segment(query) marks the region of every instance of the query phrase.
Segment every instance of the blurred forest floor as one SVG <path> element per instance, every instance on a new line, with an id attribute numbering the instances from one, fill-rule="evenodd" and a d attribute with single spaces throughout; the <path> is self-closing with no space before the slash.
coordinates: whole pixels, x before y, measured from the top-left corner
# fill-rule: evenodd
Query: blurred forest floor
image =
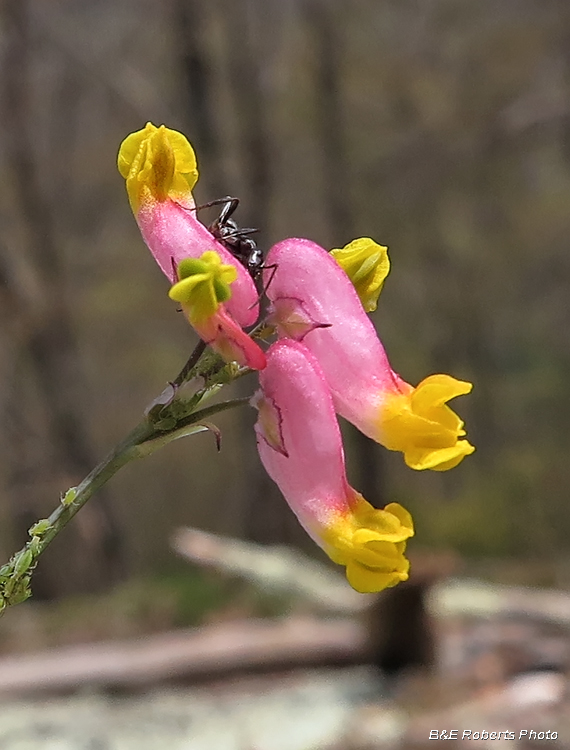
<path id="1" fill-rule="evenodd" d="M 335 750 L 421 750 L 435 745 L 429 734 L 435 729 L 498 732 L 515 732 L 509 747 L 525 749 L 542 744 L 528 735 L 520 737 L 520 731 L 558 732 L 557 747 L 570 748 L 570 681 L 570 598 L 549 594 L 551 606 L 533 607 L 533 590 L 520 591 L 518 604 L 504 606 L 505 594 L 499 594 L 502 610 L 493 613 L 488 607 L 493 590 L 456 581 L 451 585 L 443 583 L 433 593 L 432 614 L 435 626 L 437 657 L 432 669 L 413 669 L 389 675 L 372 665 L 289 669 L 249 674 L 247 667 L 239 674 L 197 679 L 179 674 L 176 680 L 127 690 L 101 684 L 100 677 L 61 698 L 28 686 L 26 700 L 3 697 L 0 746 L 10 750 L 90 750 L 95 747 L 111 750 L 206 750 L 246 750 L 259 747 L 265 750 Z M 498 740 L 478 739 L 477 747 L 496 748 Z M 291 613 L 281 622 L 295 622 Z M 546 604 L 546 593 L 535 592 Z M 83 652 L 89 658 L 89 646 Z"/>

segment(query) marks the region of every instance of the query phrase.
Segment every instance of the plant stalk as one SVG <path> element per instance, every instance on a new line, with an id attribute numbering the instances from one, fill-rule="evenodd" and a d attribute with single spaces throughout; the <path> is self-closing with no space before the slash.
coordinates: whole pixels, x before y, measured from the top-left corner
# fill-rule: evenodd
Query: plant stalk
<path id="1" fill-rule="evenodd" d="M 212 376 L 203 388 L 186 400 L 177 397 L 177 389 L 199 371 L 199 363 L 205 347 L 199 344 L 174 382 L 170 384 L 172 389 L 172 397 L 163 402 L 160 397 L 149 408 L 144 419 L 75 487 L 68 490 L 50 516 L 37 522 L 29 531 L 31 537 L 24 547 L 13 555 L 9 562 L 0 568 L 0 615 L 7 607 L 20 603 L 31 596 L 30 582 L 39 557 L 62 530 L 98 489 L 108 482 L 121 468 L 132 460 L 146 456 L 176 439 L 209 429 L 214 430 L 219 445 L 219 432 L 204 421 L 222 411 L 247 404 L 249 398 L 239 398 L 200 408 L 202 403 L 217 392 L 224 384 L 247 373 L 247 369 L 228 365 L 224 366 L 217 362 L 209 363 L 209 373 L 199 373 Z"/>

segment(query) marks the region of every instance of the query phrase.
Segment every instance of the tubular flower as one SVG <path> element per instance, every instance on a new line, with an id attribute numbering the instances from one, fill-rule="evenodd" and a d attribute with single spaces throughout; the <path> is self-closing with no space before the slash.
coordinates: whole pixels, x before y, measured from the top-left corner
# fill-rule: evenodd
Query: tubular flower
<path id="1" fill-rule="evenodd" d="M 365 237 L 356 239 L 341 249 L 334 249 L 329 252 L 349 277 L 355 288 L 362 304 L 366 312 L 372 312 L 376 310 L 378 300 L 384 281 L 390 271 L 390 264 L 387 247 L 377 244 L 374 240 Z"/>
<path id="2" fill-rule="evenodd" d="M 267 353 L 267 366 L 260 374 L 260 389 L 251 402 L 258 410 L 256 429 L 259 454 L 268 473 L 277 484 L 306 531 L 334 562 L 345 566 L 347 578 L 352 587 L 361 592 L 376 592 L 408 579 L 409 564 L 404 555 L 406 540 L 414 534 L 410 514 L 401 506 L 393 502 L 380 511 L 374 508 L 347 482 L 341 437 L 329 388 L 317 360 L 303 344 L 285 339 L 274 343 Z"/>
<path id="3" fill-rule="evenodd" d="M 365 434 L 390 449 L 402 451 L 407 465 L 415 469 L 448 470 L 475 450 L 464 437 L 463 423 L 447 405 L 448 400 L 471 391 L 472 384 L 457 380 L 447 375 L 434 375 L 427 378 L 415 388 L 401 379 L 391 368 L 385 352 L 348 276 L 325 250 L 309 240 L 289 239 L 276 244 L 270 251 L 266 262 L 273 274 L 266 293 L 273 305 L 273 320 L 280 336 L 302 341 L 317 359 L 331 391 L 336 410 Z"/>
<path id="4" fill-rule="evenodd" d="M 224 264 L 235 266 L 236 278 L 232 284 L 231 297 L 224 302 L 227 311 L 239 325 L 246 327 L 254 324 L 259 314 L 258 295 L 251 277 L 241 264 L 197 219 L 192 190 L 198 178 L 198 172 L 194 151 L 184 135 L 162 125 L 158 128 L 149 122 L 144 129 L 131 134 L 121 144 L 118 156 L 118 170 L 125 179 L 130 204 L 144 240 L 163 272 L 173 284 L 177 281 L 176 270 L 180 262 L 187 258 L 200 258 L 204 252 L 215 250 Z"/>
<path id="5" fill-rule="evenodd" d="M 203 340 L 210 345 L 227 361 L 234 361 L 254 369 L 263 369 L 266 363 L 265 354 L 260 348 L 225 311 L 224 304 L 231 296 L 231 284 L 235 282 L 237 275 L 235 265 L 223 265 L 220 256 L 214 251 L 207 251 L 199 259 L 187 258 L 178 265 L 178 282 L 173 285 L 169 293 L 170 298 L 181 303 L 183 309 L 189 321 Z"/>

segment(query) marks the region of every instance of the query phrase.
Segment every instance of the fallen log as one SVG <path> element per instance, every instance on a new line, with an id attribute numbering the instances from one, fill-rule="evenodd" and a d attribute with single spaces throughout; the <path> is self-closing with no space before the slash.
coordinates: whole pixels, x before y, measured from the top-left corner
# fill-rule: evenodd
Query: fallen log
<path id="1" fill-rule="evenodd" d="M 215 535 L 192 528 L 185 527 L 178 530 L 173 539 L 172 546 L 181 556 L 197 564 L 213 568 L 229 575 L 241 577 L 263 590 L 288 592 L 310 603 L 315 611 L 358 615 L 378 606 L 382 610 L 387 596 L 392 596 L 405 589 L 406 583 L 380 595 L 358 594 L 350 588 L 342 574 L 294 549 L 282 546 L 265 546 L 232 538 Z M 570 628 L 570 597 L 566 591 L 497 584 L 468 578 L 459 579 L 450 577 L 458 566 L 455 556 L 448 553 L 421 553 L 410 553 L 411 567 L 410 584 L 423 586 L 430 591 L 426 597 L 426 609 L 434 617 L 468 616 L 479 617 L 520 616 Z"/>
<path id="2" fill-rule="evenodd" d="M 570 597 L 567 591 L 519 586 L 513 586 L 491 583 L 473 579 L 451 579 L 435 584 L 431 589 L 428 605 L 430 610 L 435 616 L 444 617 L 461 615 L 484 618 L 495 617 L 516 617 L 548 623 L 564 627 L 570 627 Z"/>
<path id="3" fill-rule="evenodd" d="M 186 559 L 203 566 L 211 567 L 227 574 L 244 578 L 261 590 L 291 594 L 310 602 L 314 610 L 347 614 L 366 610 L 370 603 L 370 595 L 359 594 L 350 588 L 344 575 L 294 549 L 282 545 L 267 546 L 212 534 L 193 528 L 185 527 L 177 530 L 172 540 L 172 546 L 177 553 Z"/>
<path id="4" fill-rule="evenodd" d="M 189 681 L 244 671 L 272 671 L 277 669 L 328 664 L 354 663 L 360 661 L 364 652 L 365 630 L 358 623 L 348 620 L 324 620 L 296 617 L 282 620 L 252 620 L 215 624 L 204 627 L 155 635 L 135 640 L 100 643 L 54 649 L 35 655 L 10 656 L 0 659 L 0 697 L 14 697 L 23 693 L 68 692 L 84 687 L 137 689 L 142 686 L 179 679 Z"/>

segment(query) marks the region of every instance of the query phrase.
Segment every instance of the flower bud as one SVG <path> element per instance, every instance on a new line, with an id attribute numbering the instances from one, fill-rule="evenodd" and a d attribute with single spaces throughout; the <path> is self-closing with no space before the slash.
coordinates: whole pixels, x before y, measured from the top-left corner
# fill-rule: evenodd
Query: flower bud
<path id="1" fill-rule="evenodd" d="M 330 253 L 345 272 L 350 279 L 366 312 L 372 312 L 376 310 L 378 300 L 384 281 L 390 271 L 390 263 L 387 252 L 388 248 L 378 244 L 370 238 L 360 238 L 354 240 L 341 249 L 333 249 Z"/>

